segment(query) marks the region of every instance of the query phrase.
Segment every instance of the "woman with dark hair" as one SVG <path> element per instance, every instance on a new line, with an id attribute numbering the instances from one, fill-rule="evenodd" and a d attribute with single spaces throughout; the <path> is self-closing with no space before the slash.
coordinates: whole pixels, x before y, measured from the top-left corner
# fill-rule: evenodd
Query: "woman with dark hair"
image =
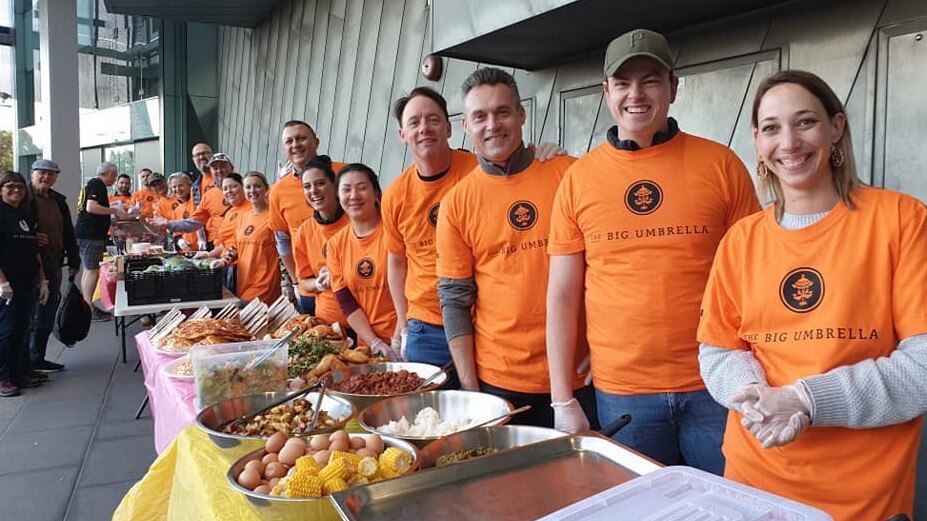
<path id="1" fill-rule="evenodd" d="M 857 175 L 846 111 L 830 87 L 820 78 L 805 71 L 782 71 L 761 82 L 753 105 L 752 120 L 759 161 L 757 173 L 774 206 L 737 222 L 720 243 L 704 296 L 699 330 L 701 375 L 713 397 L 730 411 L 723 445 L 726 477 L 820 508 L 839 521 L 885 519 L 900 512 L 912 516 L 916 465 L 921 428 L 927 397 L 927 207 L 910 195 L 863 186 Z"/>
<path id="2" fill-rule="evenodd" d="M 24 204 L 27 200 L 26 180 L 18 172 L 6 171 L 0 174 L 0 397 L 18 396 L 20 388 L 36 387 L 42 383 L 43 379 L 32 377 L 29 355 L 29 331 L 36 299 L 43 304 L 48 299 L 49 290 L 39 253 L 36 235 L 36 223 Z"/>
<path id="3" fill-rule="evenodd" d="M 346 226 L 327 241 L 327 263 L 331 276 L 331 287 L 349 325 L 356 333 L 360 344 L 369 346 L 374 353 L 396 360 L 400 358 L 399 341 L 396 332 L 397 317 L 389 291 L 387 279 L 387 245 L 381 221 L 380 204 L 382 193 L 377 176 L 368 166 L 354 162 L 342 168 L 338 173 L 337 180 L 338 194 L 341 206 L 350 219 L 350 226 Z"/>
<path id="4" fill-rule="evenodd" d="M 281 283 L 278 256 L 273 232 L 270 228 L 268 198 L 269 185 L 265 176 L 258 171 L 249 171 L 243 177 L 245 197 L 251 206 L 250 211 L 241 212 L 235 230 L 235 235 L 231 245 L 227 245 L 224 257 L 227 263 L 234 263 L 237 272 L 236 276 L 237 296 L 245 301 L 257 298 L 269 305 L 281 295 Z"/>
<path id="5" fill-rule="evenodd" d="M 324 248 L 326 241 L 349 224 L 349 218 L 340 205 L 336 193 L 336 179 L 331 160 L 328 156 L 321 155 L 308 162 L 302 175 L 303 189 L 306 201 L 313 211 L 313 216 L 302 223 L 293 239 L 293 254 L 298 275 L 300 288 L 305 292 L 314 295 L 315 301 L 313 314 L 329 323 L 338 322 L 344 323 L 345 319 L 331 289 L 331 277 L 326 261 Z M 304 309 L 311 308 L 310 298 L 300 294 L 301 303 L 300 307 Z"/>

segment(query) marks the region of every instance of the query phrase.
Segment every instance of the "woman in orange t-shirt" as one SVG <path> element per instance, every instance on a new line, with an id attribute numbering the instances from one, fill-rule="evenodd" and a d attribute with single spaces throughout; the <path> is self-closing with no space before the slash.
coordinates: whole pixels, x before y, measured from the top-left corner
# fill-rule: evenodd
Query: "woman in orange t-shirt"
<path id="1" fill-rule="evenodd" d="M 380 213 L 380 201 L 382 193 L 376 174 L 366 165 L 354 163 L 342 168 L 338 173 L 338 195 L 342 207 L 350 219 L 350 226 L 346 226 L 329 240 L 325 249 L 331 277 L 331 287 L 348 323 L 356 333 L 360 344 L 369 346 L 374 353 L 393 359 L 399 359 L 398 331 L 396 331 L 397 317 L 390 294 L 387 279 L 387 246 Z"/>
<path id="2" fill-rule="evenodd" d="M 177 172 L 168 177 L 169 196 L 161 198 L 157 204 L 155 212 L 157 216 L 168 221 L 182 220 L 190 217 L 195 209 L 192 197 L 192 181 L 186 173 Z M 191 231 L 178 236 L 184 241 L 177 240 L 178 250 L 191 251 L 198 250 L 200 235 L 199 231 Z M 161 224 L 162 220 L 155 218 L 154 222 Z"/>
<path id="3" fill-rule="evenodd" d="M 331 289 L 331 279 L 329 269 L 326 265 L 324 247 L 327 240 L 349 224 L 349 219 L 337 200 L 335 176 L 330 158 L 323 155 L 309 161 L 302 175 L 303 189 L 307 203 L 313 210 L 313 216 L 305 221 L 298 229 L 293 239 L 293 255 L 298 275 L 300 288 L 315 297 L 314 314 L 329 323 L 338 322 L 344 323 L 345 319 Z M 300 294 L 300 300 L 312 298 Z M 300 308 L 307 309 L 306 302 L 302 302 Z"/>
<path id="4" fill-rule="evenodd" d="M 231 245 L 226 245 L 225 260 L 235 264 L 237 271 L 237 296 L 243 300 L 258 298 L 269 305 L 281 295 L 281 282 L 278 256 L 273 232 L 270 226 L 270 218 L 268 200 L 269 185 L 264 174 L 252 170 L 243 176 L 245 197 L 251 205 L 251 211 L 240 212 L 234 238 Z"/>
<path id="5" fill-rule="evenodd" d="M 703 300 L 698 334 L 701 374 L 714 399 L 730 409 L 724 440 L 725 477 L 822 509 L 838 521 L 883 520 L 900 513 L 912 516 L 917 455 L 927 396 L 927 206 L 906 194 L 862 186 L 856 172 L 845 108 L 826 82 L 808 72 L 792 70 L 776 73 L 760 83 L 753 106 L 753 128 L 759 157 L 758 178 L 773 200 L 774 206 L 736 222 L 719 245 Z"/>

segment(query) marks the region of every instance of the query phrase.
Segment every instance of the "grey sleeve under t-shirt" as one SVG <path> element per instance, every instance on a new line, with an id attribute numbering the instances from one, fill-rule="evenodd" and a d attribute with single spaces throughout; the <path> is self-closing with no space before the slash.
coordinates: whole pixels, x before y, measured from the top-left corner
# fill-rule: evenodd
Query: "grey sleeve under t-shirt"
<path id="1" fill-rule="evenodd" d="M 904 338 L 889 356 L 865 360 L 849 365 L 838 367 L 824 373 L 799 379 L 810 392 L 813 402 L 813 426 L 840 426 L 852 428 L 873 428 L 906 422 L 923 414 L 927 409 L 927 333 Z M 729 409 L 733 408 L 727 398 L 743 385 L 754 383 L 765 384 L 765 376 L 759 363 L 750 351 L 701 344 L 699 358 L 702 377 L 715 400 Z"/>
<path id="2" fill-rule="evenodd" d="M 448 341 L 462 335 L 473 334 L 472 317 L 472 306 L 475 300 L 476 292 L 476 286 L 473 278 L 459 279 L 445 278 L 441 277 L 437 286 L 444 324 L 445 333 Z"/>

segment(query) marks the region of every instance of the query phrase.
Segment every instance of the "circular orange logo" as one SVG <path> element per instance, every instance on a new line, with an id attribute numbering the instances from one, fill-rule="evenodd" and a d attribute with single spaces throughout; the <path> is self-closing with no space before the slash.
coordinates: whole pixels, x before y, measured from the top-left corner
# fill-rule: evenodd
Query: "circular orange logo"
<path id="1" fill-rule="evenodd" d="M 244 233 L 245 234 L 243 235 L 248 236 L 252 234 L 254 230 L 254 226 L 253 225 L 249 225 L 245 228 Z"/>
<path id="2" fill-rule="evenodd" d="M 428 214 L 428 222 L 432 227 L 436 227 L 437 223 L 440 203 L 436 203 L 430 207 Z"/>
<path id="3" fill-rule="evenodd" d="M 807 313 L 817 308 L 821 303 L 825 294 L 825 288 L 822 275 L 815 268 L 803 267 L 792 270 L 784 277 L 780 285 L 780 301 L 790 310 L 797 313 Z"/>
<path id="4" fill-rule="evenodd" d="M 515 229 L 521 231 L 529 230 L 536 224 L 538 216 L 538 211 L 536 206 L 532 203 L 528 201 L 523 200 L 515 202 L 511 205 L 508 211 L 508 223 Z"/>
<path id="5" fill-rule="evenodd" d="M 364 258 L 357 262 L 356 268 L 356 272 L 359 277 L 363 279 L 369 279 L 374 275 L 375 271 L 375 265 L 371 258 Z"/>
<path id="6" fill-rule="evenodd" d="M 625 203 L 627 208 L 633 213 L 639 215 L 646 215 L 652 213 L 658 209 L 663 201 L 663 196 L 662 189 L 655 182 L 647 180 L 642 180 L 634 183 L 628 188 L 625 194 Z"/>

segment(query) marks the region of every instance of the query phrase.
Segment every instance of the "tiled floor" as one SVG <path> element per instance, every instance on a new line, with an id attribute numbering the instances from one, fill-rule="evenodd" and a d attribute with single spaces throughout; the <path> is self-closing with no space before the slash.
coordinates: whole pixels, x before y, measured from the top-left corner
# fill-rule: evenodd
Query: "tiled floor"
<path id="1" fill-rule="evenodd" d="M 39 388 L 23 390 L 23 394 L 15 398 L 0 398 L 0 503 L 10 520 L 51 521 L 98 521 L 110 519 L 115 508 L 128 489 L 145 473 L 155 457 L 150 416 L 147 411 L 140 421 L 134 419 L 135 412 L 145 393 L 141 372 L 133 372 L 137 356 L 129 339 L 129 362 L 123 365 L 118 357 L 118 341 L 111 322 L 93 323 L 89 338 L 72 348 L 66 348 L 52 338 L 49 347 L 49 358 L 67 365 L 66 371 L 51 375 L 51 380 Z"/>

